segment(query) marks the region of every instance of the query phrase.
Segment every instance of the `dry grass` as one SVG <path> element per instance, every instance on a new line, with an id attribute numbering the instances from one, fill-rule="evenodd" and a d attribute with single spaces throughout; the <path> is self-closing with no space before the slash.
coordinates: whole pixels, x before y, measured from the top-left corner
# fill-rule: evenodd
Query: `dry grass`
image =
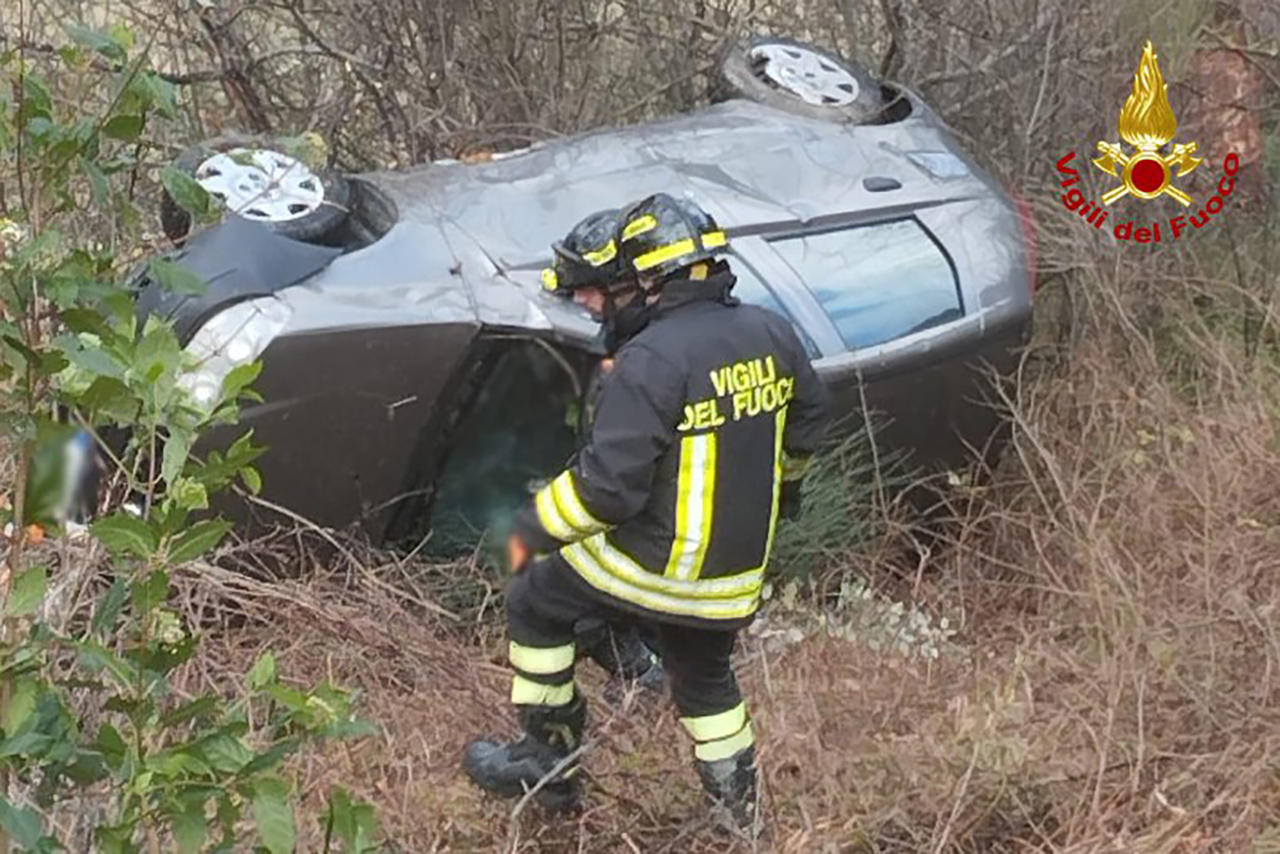
<path id="1" fill-rule="evenodd" d="M 769 838 L 762 851 L 990 851 L 1263 852 L 1280 850 L 1280 640 L 1278 636 L 1280 500 L 1275 420 L 1250 378 L 1242 376 L 1232 396 L 1189 405 L 1141 369 L 1097 352 L 1074 359 L 1062 376 L 1025 386 L 1017 447 L 998 488 L 970 499 L 915 586 L 919 603 L 960 623 L 956 649 L 933 663 L 872 651 L 860 642 L 806 629 L 784 644 L 744 635 L 741 669 L 759 726 Z M 208 639 L 198 677 L 229 685 L 266 645 L 280 651 L 282 671 L 299 680 L 327 677 L 363 689 L 365 714 L 383 726 L 383 737 L 312 753 L 296 767 L 313 815 L 331 784 L 343 784 L 377 804 L 387 837 L 403 851 L 725 851 L 724 842 L 700 826 L 698 790 L 686 742 L 668 705 L 611 708 L 600 698 L 600 672 L 581 667 L 594 704 L 597 742 L 590 756 L 590 806 L 577 820 L 550 823 L 533 809 L 512 820 L 512 804 L 481 797 L 457 767 L 463 744 L 477 733 L 511 733 L 501 629 L 485 619 L 462 630 L 357 577 L 331 576 L 235 591 L 248 624 Z M 898 563 L 915 571 L 915 558 L 888 543 L 845 567 L 894 588 Z M 220 572 L 194 582 L 198 590 L 235 578 Z M 778 608 L 768 619 L 773 630 L 788 626 L 789 613 Z"/>
<path id="2" fill-rule="evenodd" d="M 957 496 L 954 520 L 920 552 L 912 529 L 901 520 L 872 548 L 849 556 L 814 588 L 831 591 L 839 577 L 861 576 L 960 628 L 940 658 L 931 662 L 873 650 L 865 637 L 831 630 L 855 615 L 829 601 L 771 602 L 763 632 L 744 634 L 740 668 L 759 728 L 769 837 L 760 850 L 902 852 L 1280 852 L 1280 462 L 1274 362 L 1242 359 L 1234 336 L 1192 309 L 1187 293 L 1171 287 L 1160 306 L 1163 327 L 1145 331 L 1133 320 L 1149 307 L 1136 275 L 1119 262 L 1080 276 L 1078 330 L 1090 345 L 1068 348 L 1051 370 L 1025 378 L 1009 402 L 1017 417 L 1016 441 L 994 487 Z M 704 827 L 688 744 L 668 704 L 608 706 L 594 665 L 581 668 L 595 715 L 588 810 L 563 823 L 483 796 L 467 782 L 458 765 L 463 745 L 477 733 L 512 734 L 503 634 L 494 597 L 473 605 L 487 578 L 475 565 L 428 569 L 298 532 L 276 541 L 246 544 L 178 578 L 185 614 L 208 629 L 201 653 L 182 673 L 179 691 L 207 684 L 233 694 L 262 649 L 275 648 L 284 677 L 307 684 L 323 677 L 362 690 L 362 713 L 381 727 L 381 736 L 304 753 L 293 765 L 302 794 L 303 851 L 316 850 L 324 797 L 335 783 L 376 804 L 387 839 L 400 851 L 713 851 L 727 844 Z M 58 566 L 52 607 L 65 617 L 92 607 L 92 553 L 49 541 L 50 563 Z M 270 567 L 285 563 L 292 577 L 272 578 Z"/>

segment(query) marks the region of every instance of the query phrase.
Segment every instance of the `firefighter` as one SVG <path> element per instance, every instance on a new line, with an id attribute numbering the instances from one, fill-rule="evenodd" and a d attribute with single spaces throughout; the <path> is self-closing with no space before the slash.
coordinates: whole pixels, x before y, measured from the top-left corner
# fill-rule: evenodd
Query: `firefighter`
<path id="1" fill-rule="evenodd" d="M 570 465 L 521 511 L 508 547 L 514 576 L 506 597 L 515 707 L 525 734 L 518 742 L 474 741 L 465 749 L 464 768 L 477 785 L 510 797 L 541 784 L 535 798 L 550 809 L 574 806 L 580 795 L 579 765 L 587 716 L 586 701 L 574 684 L 574 623 L 584 617 L 629 612 L 654 625 L 680 721 L 691 738 L 699 777 L 717 812 L 744 830 L 757 830 L 754 731 L 730 661 L 738 631 L 750 623 L 757 609 L 780 508 L 793 505 L 804 471 L 826 428 L 828 395 L 789 322 L 764 308 L 742 305 L 730 294 L 736 279 L 721 255 L 728 242 L 712 218 L 694 204 L 658 193 L 624 210 L 613 247 L 624 268 L 616 282 L 573 288 L 573 298 L 601 320 L 615 355 L 586 444 Z"/>
<path id="2" fill-rule="evenodd" d="M 635 622 L 618 613 L 607 619 L 589 615 L 575 625 L 577 654 L 591 658 L 611 676 L 605 688 L 605 697 L 615 703 L 621 701 L 626 685 L 633 685 L 655 695 L 664 687 L 665 678 L 660 659 L 644 641 Z M 619 278 L 621 268 L 615 241 L 621 210 L 607 209 L 589 215 L 577 224 L 563 240 L 553 244 L 554 262 L 542 275 L 544 288 L 561 298 L 571 298 L 576 290 L 586 287 L 607 287 Z M 581 403 L 583 410 L 581 421 L 588 423 L 594 414 L 597 391 L 592 390 Z M 605 351 L 599 367 L 602 375 L 612 368 L 612 349 L 609 342 L 601 340 L 599 347 Z"/>

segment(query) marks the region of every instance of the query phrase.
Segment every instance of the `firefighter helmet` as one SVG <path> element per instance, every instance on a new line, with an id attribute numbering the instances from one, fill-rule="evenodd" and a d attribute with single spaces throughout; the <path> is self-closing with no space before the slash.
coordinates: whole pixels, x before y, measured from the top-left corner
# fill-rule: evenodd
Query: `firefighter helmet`
<path id="1" fill-rule="evenodd" d="M 709 259 L 726 248 L 727 238 L 712 216 L 693 202 L 659 193 L 638 202 L 626 209 L 621 218 L 619 244 L 623 268 L 636 273 L 666 276 L 692 264 Z"/>
<path id="2" fill-rule="evenodd" d="M 622 274 L 616 239 L 621 212 L 615 208 L 592 213 L 577 223 L 563 239 L 551 244 L 555 256 L 552 266 L 542 270 L 542 280 L 545 289 L 562 296 L 567 296 L 577 289 L 594 286 L 606 286 L 618 280 Z"/>

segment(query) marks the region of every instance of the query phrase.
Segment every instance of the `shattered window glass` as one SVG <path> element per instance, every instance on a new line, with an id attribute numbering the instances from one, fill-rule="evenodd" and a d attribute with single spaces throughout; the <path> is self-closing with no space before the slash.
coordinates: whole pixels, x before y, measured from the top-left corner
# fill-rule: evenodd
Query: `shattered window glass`
<path id="1" fill-rule="evenodd" d="M 852 349 L 870 347 L 963 317 L 963 312 L 958 283 L 946 256 L 924 229 L 914 218 L 775 239 L 769 242 L 807 284 L 834 323 L 846 345 Z"/>

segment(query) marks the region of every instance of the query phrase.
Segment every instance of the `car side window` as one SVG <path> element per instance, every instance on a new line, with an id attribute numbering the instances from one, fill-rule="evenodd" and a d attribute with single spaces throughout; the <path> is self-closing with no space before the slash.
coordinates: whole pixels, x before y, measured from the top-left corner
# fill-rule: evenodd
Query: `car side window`
<path id="1" fill-rule="evenodd" d="M 770 239 L 770 244 L 806 283 L 850 349 L 870 347 L 961 318 L 964 314 L 957 276 L 942 249 L 916 219 L 909 218 Z"/>
<path id="2" fill-rule="evenodd" d="M 795 320 L 778 299 L 772 290 L 741 257 L 734 257 L 732 264 L 732 270 L 737 280 L 732 292 L 733 296 L 739 299 L 742 303 L 766 308 L 780 315 L 791 323 L 811 359 L 820 358 L 820 352 L 808 334 Z"/>

